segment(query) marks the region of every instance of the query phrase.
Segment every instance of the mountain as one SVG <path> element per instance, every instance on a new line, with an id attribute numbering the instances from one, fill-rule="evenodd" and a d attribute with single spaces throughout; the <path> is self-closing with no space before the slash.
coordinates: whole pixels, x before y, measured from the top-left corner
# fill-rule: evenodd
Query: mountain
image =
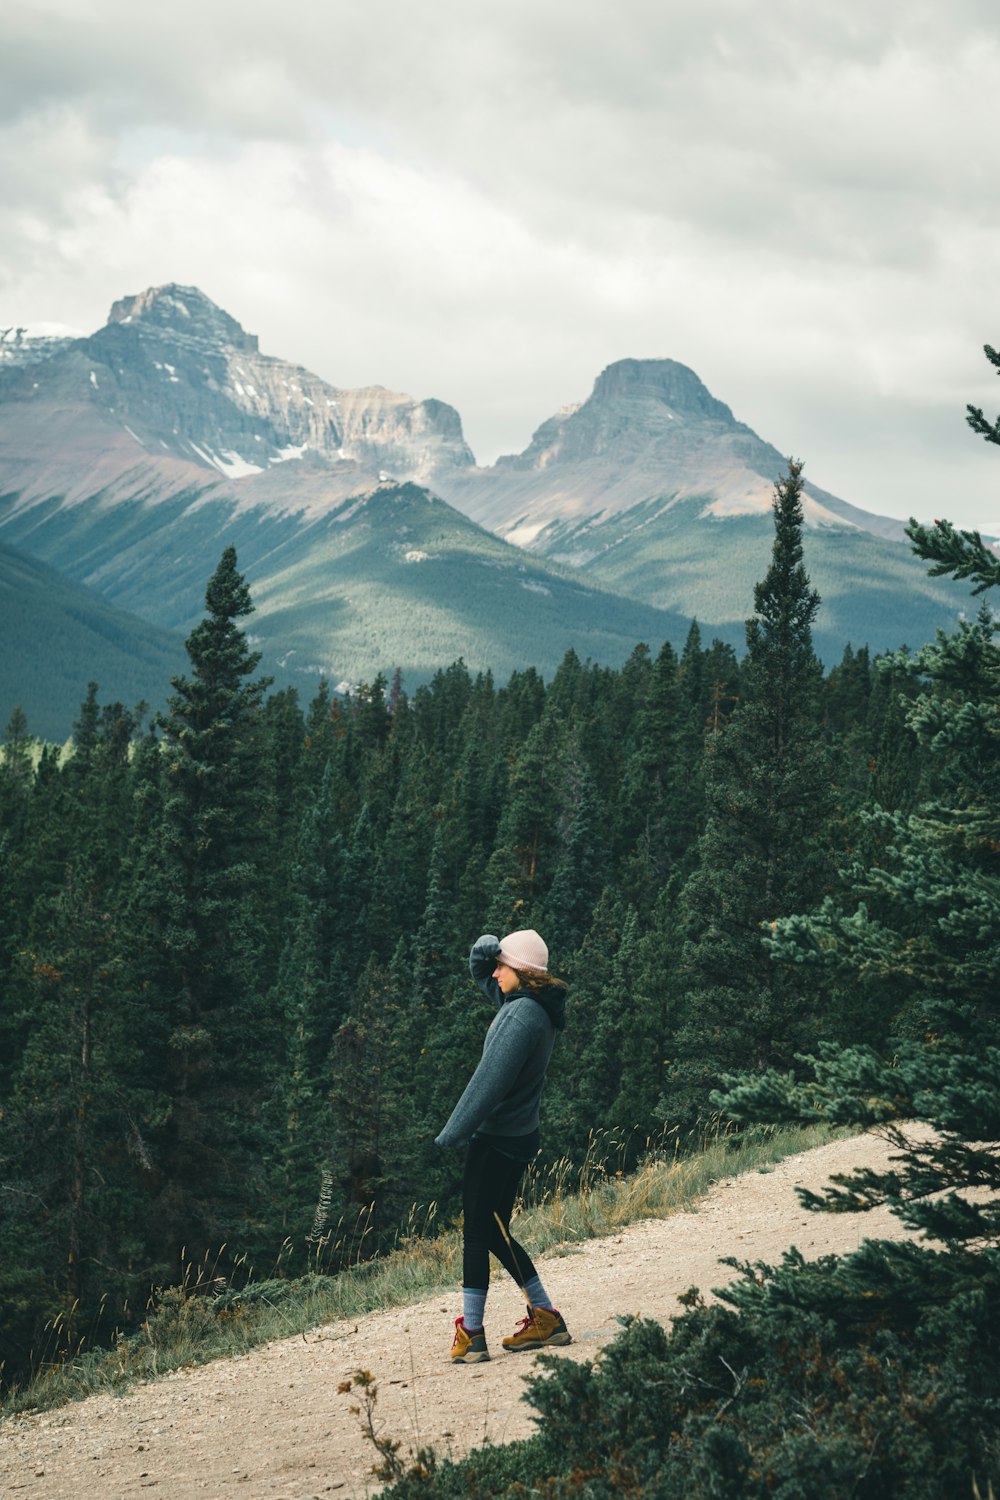
<path id="1" fill-rule="evenodd" d="M 588 401 L 543 423 L 526 451 L 477 468 L 453 407 L 376 388 L 337 388 L 293 363 L 259 352 L 258 339 L 196 288 L 170 284 L 115 301 L 106 325 L 87 338 L 57 328 L 0 330 L 0 538 L 124 609 L 168 630 L 186 632 L 202 614 L 204 585 L 225 545 L 234 544 L 258 608 L 251 625 L 269 672 L 310 685 L 321 672 L 334 683 L 360 681 L 400 666 L 411 686 L 460 654 L 470 666 L 504 674 L 530 663 L 549 673 L 568 650 L 619 664 L 638 640 L 682 642 L 690 618 L 738 646 L 771 545 L 771 487 L 787 461 L 712 395 L 692 371 L 672 360 L 623 360 L 602 372 Z M 969 594 L 947 580 L 928 580 L 893 521 L 868 514 L 810 485 L 805 561 L 825 601 L 815 636 L 827 661 L 838 659 L 847 640 L 881 649 L 922 641 L 953 621 Z"/>
<path id="2" fill-rule="evenodd" d="M 89 338 L 25 338 L 0 356 L 0 482 L 24 504 L 52 497 L 73 501 L 93 495 L 99 485 L 106 503 L 128 498 L 158 499 L 197 484 L 259 476 L 307 452 L 327 463 L 327 488 L 341 495 L 391 476 L 418 480 L 443 467 L 473 464 L 456 411 L 441 401 L 419 401 L 376 387 L 353 391 L 335 388 L 295 364 L 259 353 L 257 339 L 197 289 L 170 285 L 116 301 L 105 326 Z M 295 486 L 286 480 L 263 491 L 271 497 Z"/>
<path id="3" fill-rule="evenodd" d="M 434 488 L 453 504 L 509 540 L 559 562 L 626 595 L 697 618 L 729 639 L 752 611 L 753 586 L 765 571 L 774 534 L 770 510 L 774 480 L 787 469 L 787 457 L 735 418 L 730 408 L 711 394 L 693 371 L 674 360 L 626 360 L 612 364 L 600 374 L 586 403 L 566 408 L 540 426 L 524 453 L 500 458 L 490 469 L 442 469 L 433 476 Z M 969 602 L 968 590 L 947 580 L 932 580 L 912 554 L 900 522 L 866 512 L 807 482 L 804 544 L 806 567 L 823 600 L 815 632 L 817 647 L 828 661 L 838 658 L 846 641 L 880 650 L 933 638 L 936 627 L 949 627 Z"/>
<path id="4" fill-rule="evenodd" d="M 27 715 L 29 732 L 43 739 L 61 741 L 67 737 L 91 679 L 100 682 L 100 703 L 120 701 L 130 709 L 144 699 L 154 710 L 165 704 L 172 676 L 183 670 L 186 662 L 182 638 L 114 607 L 93 591 L 72 583 L 52 569 L 14 549 L 0 543 L 0 637 L 5 645 L 0 657 L 0 731 L 7 722 L 14 707 L 20 705 Z"/>
<path id="5" fill-rule="evenodd" d="M 335 684 L 365 680 L 399 665 L 411 686 L 462 654 L 469 665 L 506 674 L 529 663 L 550 673 L 571 645 L 582 656 L 620 664 L 639 640 L 682 642 L 688 622 L 676 614 L 623 598 L 561 566 L 513 548 L 416 483 L 424 476 L 473 466 L 457 414 L 442 402 L 413 400 L 381 390 L 343 391 L 280 359 L 259 354 L 256 339 L 196 289 L 168 285 L 115 303 L 106 327 L 32 361 L 0 365 L 0 538 L 159 626 L 185 633 L 202 614 L 205 582 L 225 545 L 235 545 L 258 610 L 249 625 L 269 671 L 311 687 L 322 672 Z"/>

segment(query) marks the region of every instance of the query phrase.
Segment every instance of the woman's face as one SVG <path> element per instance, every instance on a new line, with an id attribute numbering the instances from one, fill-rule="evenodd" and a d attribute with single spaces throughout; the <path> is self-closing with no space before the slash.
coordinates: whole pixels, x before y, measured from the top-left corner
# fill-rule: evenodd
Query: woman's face
<path id="1" fill-rule="evenodd" d="M 509 994 L 519 987 L 520 981 L 516 972 L 506 964 L 498 962 L 493 974 L 504 994 Z"/>

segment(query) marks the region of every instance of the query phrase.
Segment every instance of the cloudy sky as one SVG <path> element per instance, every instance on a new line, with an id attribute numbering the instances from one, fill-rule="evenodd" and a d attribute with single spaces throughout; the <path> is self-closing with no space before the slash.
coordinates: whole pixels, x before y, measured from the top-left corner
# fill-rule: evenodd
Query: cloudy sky
<path id="1" fill-rule="evenodd" d="M 809 477 L 848 500 L 884 514 L 938 516 L 1000 532 L 1000 455 L 964 425 L 965 402 L 1000 410 L 1000 385 L 981 348 L 1000 344 L 1000 200 L 995 159 L 1000 17 L 993 0 L 589 0 L 352 0 L 179 0 L 156 8 L 125 0 L 4 0 L 0 23 L 0 324 L 58 322 L 92 332 L 116 297 L 171 280 L 197 285 L 260 337 L 262 350 L 301 362 L 339 386 L 376 383 L 455 404 L 480 462 L 526 446 L 535 427 L 564 403 L 585 398 L 601 368 L 620 357 L 675 357 L 765 438 L 805 460 Z"/>

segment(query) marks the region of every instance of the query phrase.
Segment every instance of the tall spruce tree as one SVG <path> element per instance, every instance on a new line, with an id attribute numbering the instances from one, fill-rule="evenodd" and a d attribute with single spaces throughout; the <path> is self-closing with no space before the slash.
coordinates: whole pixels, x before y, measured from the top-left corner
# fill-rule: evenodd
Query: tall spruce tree
<path id="1" fill-rule="evenodd" d="M 544 713 L 528 734 L 513 766 L 487 874 L 491 897 L 486 926 L 500 935 L 514 928 L 533 926 L 538 921 L 537 909 L 551 883 L 558 854 L 558 832 L 567 797 L 565 756 L 562 747 L 566 727 L 551 716 Z"/>
<path id="2" fill-rule="evenodd" d="M 261 887 L 267 863 L 261 837 L 269 794 L 261 738 L 261 703 L 268 681 L 255 676 L 261 656 L 250 649 L 239 622 L 253 611 L 250 595 L 232 547 L 225 550 L 206 588 L 206 616 L 186 640 L 191 673 L 173 679 L 174 693 L 161 721 L 163 801 L 143 855 L 132 907 L 135 936 L 134 972 L 151 1014 L 149 1064 L 170 1098 L 169 1119 L 160 1136 L 158 1158 L 163 1184 L 156 1208 L 167 1238 L 200 1252 L 229 1239 L 254 1213 L 254 1186 L 260 1177 L 257 1134 L 260 1104 L 278 1052 L 263 1006 L 262 937 L 259 915 Z"/>
<path id="3" fill-rule="evenodd" d="M 802 464 L 791 460 L 787 475 L 776 483 L 773 504 L 775 534 L 770 567 L 754 593 L 755 615 L 746 625 L 747 652 L 742 671 L 742 698 L 708 737 L 705 767 L 707 824 L 698 846 L 699 865 L 683 894 L 689 937 L 685 961 L 689 976 L 683 1019 L 676 1038 L 669 1087 L 679 1119 L 706 1107 L 709 1092 L 720 1073 L 744 1067 L 759 1069 L 786 1058 L 809 1036 L 812 1018 L 793 976 L 771 962 L 761 935 L 778 917 L 815 904 L 824 893 L 832 868 L 826 840 L 831 801 L 829 764 L 820 721 L 821 666 L 813 651 L 811 629 L 820 602 L 802 563 Z"/>

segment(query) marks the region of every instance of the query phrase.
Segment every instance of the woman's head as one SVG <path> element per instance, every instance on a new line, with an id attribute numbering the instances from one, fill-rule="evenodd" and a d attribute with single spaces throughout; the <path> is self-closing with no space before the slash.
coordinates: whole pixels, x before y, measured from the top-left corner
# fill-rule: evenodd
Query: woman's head
<path id="1" fill-rule="evenodd" d="M 534 929 L 525 929 L 510 933 L 501 940 L 498 962 L 520 973 L 546 973 L 549 955 L 546 943 Z"/>
<path id="2" fill-rule="evenodd" d="M 502 939 L 493 976 L 505 994 L 509 994 L 518 989 L 528 990 L 544 988 L 548 985 L 562 983 L 548 973 L 548 948 L 544 941 L 534 929 L 524 929 L 509 934 Z"/>

